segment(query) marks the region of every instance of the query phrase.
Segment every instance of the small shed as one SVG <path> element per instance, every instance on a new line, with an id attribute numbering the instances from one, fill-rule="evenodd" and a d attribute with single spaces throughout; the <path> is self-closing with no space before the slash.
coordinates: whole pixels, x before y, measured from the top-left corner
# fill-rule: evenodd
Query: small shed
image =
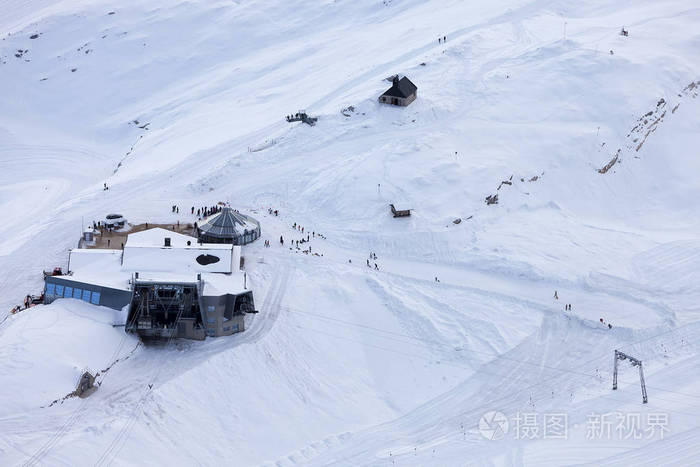
<path id="1" fill-rule="evenodd" d="M 417 87 L 405 76 L 399 80 L 399 76 L 394 76 L 392 83 L 392 86 L 379 97 L 379 102 L 399 106 L 407 106 L 417 98 Z"/>

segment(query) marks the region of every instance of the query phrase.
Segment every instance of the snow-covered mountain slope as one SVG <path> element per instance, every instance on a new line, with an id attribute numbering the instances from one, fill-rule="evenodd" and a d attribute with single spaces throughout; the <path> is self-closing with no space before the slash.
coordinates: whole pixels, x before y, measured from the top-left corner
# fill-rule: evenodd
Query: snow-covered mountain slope
<path id="1" fill-rule="evenodd" d="M 0 398 L 0 461 L 3 465 L 176 464 L 193 465 L 446 465 L 693 464 L 700 455 L 697 344 L 700 333 L 700 226 L 697 146 L 700 141 L 700 8 L 689 1 L 613 1 L 513 0 L 486 3 L 451 0 L 199 1 L 181 2 L 0 0 L 0 269 L 0 372 L 6 390 Z M 67 250 L 75 246 L 83 224 L 115 211 L 136 222 L 194 221 L 188 207 L 212 204 L 222 200 L 256 216 L 272 249 L 255 242 L 243 250 L 259 313 L 249 316 L 248 330 L 232 337 L 147 347 L 110 325 L 112 312 L 66 299 L 11 316 L 6 311 L 42 287 L 40 270 L 66 264 Z M 395 73 L 407 75 L 418 87 L 418 99 L 407 108 L 384 107 L 375 100 Z M 611 391 L 612 360 L 616 348 L 643 360 L 650 403 L 641 405 L 636 369 L 622 364 L 618 391 Z M 84 367 L 107 371 L 98 391 L 87 399 L 66 398 Z M 478 423 L 491 411 L 501 412 L 511 423 L 504 437 L 493 441 Z M 591 416 L 618 412 L 627 418 L 602 436 L 591 433 Z M 567 439 L 545 438 L 545 415 L 567 415 Z M 293 223 L 324 236 L 310 238 L 314 257 L 288 248 L 289 241 L 302 238 Z M 660 413 L 666 431 L 626 437 L 638 414 L 643 428 Z M 318 125 L 288 124 L 283 117 L 302 109 L 319 118 Z M 539 432 L 522 437 L 519 415 L 536 413 Z M 408 219 L 391 218 L 388 204 L 414 209 Z M 498 204 L 487 205 L 484 198 L 498 194 Z M 370 251 L 379 257 L 366 266 Z"/>

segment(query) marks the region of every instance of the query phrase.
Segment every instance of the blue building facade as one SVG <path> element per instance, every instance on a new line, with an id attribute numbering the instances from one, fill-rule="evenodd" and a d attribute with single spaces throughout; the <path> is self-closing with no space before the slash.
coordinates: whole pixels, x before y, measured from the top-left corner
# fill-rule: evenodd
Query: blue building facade
<path id="1" fill-rule="evenodd" d="M 78 281 L 72 280 L 70 276 L 47 276 L 45 279 L 44 303 L 48 304 L 59 298 L 72 298 L 81 300 L 96 305 L 108 307 L 116 310 L 120 310 L 131 302 L 132 295 L 132 291 L 122 290 L 85 283 Z"/>

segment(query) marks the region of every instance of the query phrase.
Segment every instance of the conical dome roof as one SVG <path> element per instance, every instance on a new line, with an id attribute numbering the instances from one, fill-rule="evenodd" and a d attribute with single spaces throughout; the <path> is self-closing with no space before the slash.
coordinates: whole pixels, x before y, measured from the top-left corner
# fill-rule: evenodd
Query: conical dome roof
<path id="1" fill-rule="evenodd" d="M 200 231 L 207 235 L 228 238 L 242 232 L 252 224 L 241 214 L 226 206 L 219 212 L 209 217 L 199 225 Z"/>
<path id="2" fill-rule="evenodd" d="M 206 242 L 221 242 L 239 244 L 244 244 L 254 240 L 259 237 L 259 225 L 257 221 L 250 217 L 242 214 L 228 207 L 224 207 L 221 211 L 210 216 L 200 223 L 197 229 L 199 238 Z"/>

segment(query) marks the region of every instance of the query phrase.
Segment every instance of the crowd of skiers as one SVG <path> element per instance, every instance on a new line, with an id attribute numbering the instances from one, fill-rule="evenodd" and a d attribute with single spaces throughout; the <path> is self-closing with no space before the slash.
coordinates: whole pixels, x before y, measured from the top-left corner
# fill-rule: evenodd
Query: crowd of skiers
<path id="1" fill-rule="evenodd" d="M 196 214 L 199 219 L 213 215 L 222 211 L 222 205 L 216 205 L 207 207 L 205 206 L 196 209 Z M 195 208 L 193 205 L 191 208 L 191 214 L 195 214 Z"/>
<path id="2" fill-rule="evenodd" d="M 290 249 L 296 248 L 306 254 L 312 254 L 315 256 L 323 256 L 323 255 L 313 251 L 310 245 L 311 240 L 316 237 L 326 239 L 326 237 L 321 234 L 314 231 L 309 232 L 306 228 L 295 222 L 294 221 L 292 228 L 303 235 L 300 239 L 291 239 Z M 278 210 L 268 208 L 268 213 L 271 215 L 278 216 Z M 280 235 L 279 240 L 280 246 L 285 246 L 285 241 L 284 236 Z M 264 245 L 268 249 L 270 246 L 270 240 L 265 240 Z M 307 248 L 303 250 L 301 249 L 308 244 Z"/>

